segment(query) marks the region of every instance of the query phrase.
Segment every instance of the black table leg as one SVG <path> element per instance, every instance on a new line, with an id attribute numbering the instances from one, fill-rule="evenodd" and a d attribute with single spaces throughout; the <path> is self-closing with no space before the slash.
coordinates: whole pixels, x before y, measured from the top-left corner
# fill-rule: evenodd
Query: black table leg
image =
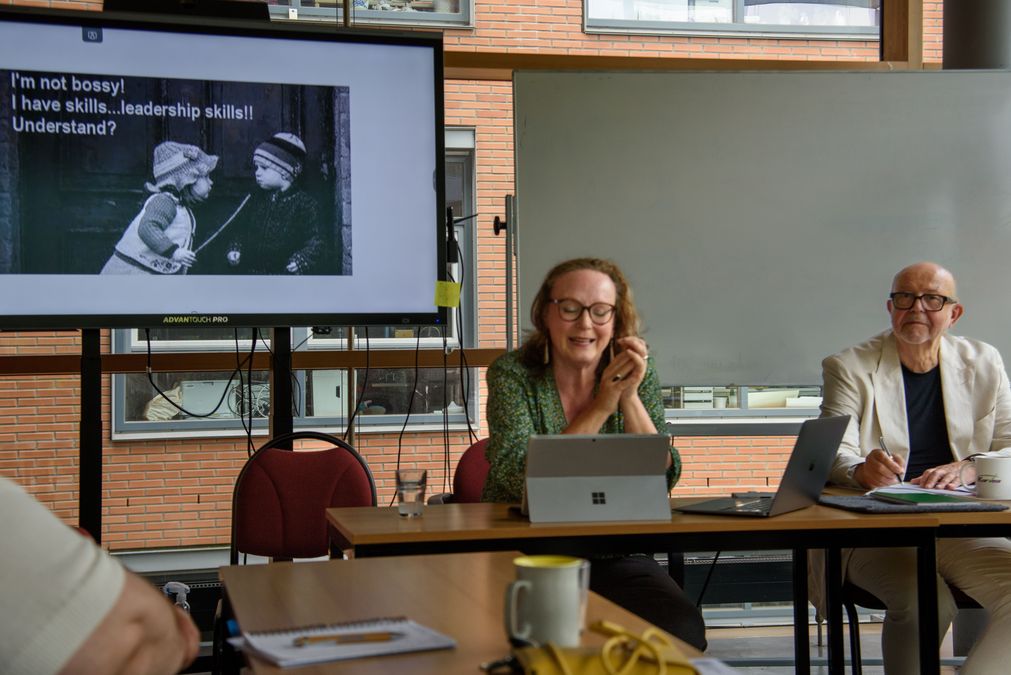
<path id="1" fill-rule="evenodd" d="M 828 660 L 829 672 L 839 675 L 843 675 L 845 670 L 844 640 L 842 626 L 842 614 L 841 591 L 842 578 L 841 561 L 841 549 L 837 547 L 825 548 L 826 576 L 825 580 L 826 588 L 826 616 L 828 640 Z"/>
<path id="2" fill-rule="evenodd" d="M 918 618 L 920 649 L 920 672 L 926 675 L 936 675 L 939 671 L 940 663 L 938 629 L 938 605 L 936 575 L 936 542 L 931 531 L 931 536 L 926 538 L 923 544 L 917 546 L 917 572 L 919 604 Z"/>
<path id="3" fill-rule="evenodd" d="M 808 675 L 810 671 L 810 640 L 808 616 L 808 595 L 807 588 L 808 566 L 807 553 L 806 549 L 793 549 L 792 553 L 794 622 L 794 638 L 795 672 L 799 675 Z"/>

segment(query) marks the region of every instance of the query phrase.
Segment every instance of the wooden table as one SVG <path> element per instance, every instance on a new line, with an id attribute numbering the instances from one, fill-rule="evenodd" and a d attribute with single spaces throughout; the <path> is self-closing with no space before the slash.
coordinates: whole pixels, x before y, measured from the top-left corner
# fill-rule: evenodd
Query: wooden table
<path id="1" fill-rule="evenodd" d="M 910 546 L 917 547 L 919 580 L 933 580 L 936 573 L 935 541 L 937 514 L 884 514 L 869 516 L 816 505 L 772 518 L 694 515 L 675 512 L 669 521 L 647 522 L 532 524 L 513 507 L 500 504 L 448 504 L 427 506 L 422 518 L 399 518 L 395 508 L 337 508 L 326 511 L 329 522 L 349 541 L 356 557 L 515 549 L 530 553 L 563 552 L 580 555 L 619 552 L 793 549 L 794 636 L 797 673 L 810 672 L 807 588 L 807 549 L 825 548 L 828 552 L 828 578 L 840 578 L 839 552 L 843 547 Z M 935 674 L 939 668 L 939 648 L 936 630 L 936 586 L 932 581 L 919 584 L 921 605 L 927 615 L 921 623 L 921 671 Z M 838 584 L 827 584 L 830 672 L 842 673 L 844 666 L 841 601 Z M 672 499 L 672 505 L 686 504 L 701 498 Z M 935 616 L 930 622 L 931 608 Z"/>
<path id="2" fill-rule="evenodd" d="M 272 630 L 312 624 L 352 621 L 388 616 L 406 616 L 456 639 L 456 649 L 393 655 L 282 669 L 252 657 L 248 660 L 255 675 L 289 673 L 312 675 L 348 673 L 361 674 L 417 673 L 478 674 L 478 664 L 504 657 L 510 650 L 503 627 L 505 586 L 515 578 L 512 562 L 519 552 L 496 552 L 383 558 L 370 560 L 338 560 L 310 563 L 281 563 L 220 568 L 222 585 L 241 628 L 247 631 Z M 594 593 L 590 593 L 586 621 L 608 619 L 639 633 L 651 625 Z M 583 644 L 601 644 L 604 638 L 587 631 Z M 687 655 L 700 656 L 697 650 L 677 640 Z"/>

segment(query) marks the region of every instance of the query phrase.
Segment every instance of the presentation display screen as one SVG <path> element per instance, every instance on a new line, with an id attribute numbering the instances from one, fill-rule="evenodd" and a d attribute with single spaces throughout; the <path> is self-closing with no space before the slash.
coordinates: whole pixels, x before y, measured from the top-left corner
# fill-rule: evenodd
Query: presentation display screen
<path id="1" fill-rule="evenodd" d="M 263 23 L 150 19 L 89 13 L 35 13 L 0 9 L 0 329 L 24 329 L 105 327 L 438 324 L 447 316 L 435 304 L 436 281 L 446 280 L 442 43 L 439 35 L 366 32 Z"/>

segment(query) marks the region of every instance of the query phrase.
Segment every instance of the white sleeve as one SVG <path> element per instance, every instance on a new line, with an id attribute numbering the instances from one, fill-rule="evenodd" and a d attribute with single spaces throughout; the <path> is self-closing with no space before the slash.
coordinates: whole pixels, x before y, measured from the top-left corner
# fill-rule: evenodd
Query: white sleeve
<path id="1" fill-rule="evenodd" d="M 0 662 L 8 675 L 46 675 L 57 673 L 104 618 L 116 602 L 125 582 L 125 573 L 122 567 L 84 535 L 74 531 L 13 482 L 0 476 L 0 538 L 4 545 L 3 563 L 0 569 Z"/>

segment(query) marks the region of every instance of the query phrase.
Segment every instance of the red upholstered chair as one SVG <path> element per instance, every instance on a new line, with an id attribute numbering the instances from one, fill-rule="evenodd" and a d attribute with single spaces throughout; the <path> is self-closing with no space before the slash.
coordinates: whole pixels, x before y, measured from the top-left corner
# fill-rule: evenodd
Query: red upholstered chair
<path id="1" fill-rule="evenodd" d="M 331 435 L 313 431 L 298 431 L 271 439 L 250 457 L 237 477 L 233 493 L 230 564 L 238 564 L 240 552 L 268 557 L 275 561 L 317 557 L 328 554 L 334 557 L 341 555 L 340 550 L 349 547 L 327 523 L 324 511 L 329 507 L 352 506 L 377 506 L 377 497 L 374 479 L 366 462 L 349 444 Z M 213 640 L 212 673 L 238 673 L 242 664 L 234 651 L 225 641 L 227 620 L 233 613 L 225 597 L 216 611 Z M 318 449 L 292 450 L 296 442 L 307 439 L 321 441 L 327 445 Z"/>
<path id="2" fill-rule="evenodd" d="M 230 561 L 237 565 L 240 552 L 282 560 L 317 557 L 331 552 L 329 530 L 325 516 L 326 508 L 346 506 L 376 506 L 377 500 L 374 479 L 365 460 L 347 443 L 331 435 L 313 431 L 299 431 L 274 438 L 257 450 L 248 460 L 237 478 L 233 495 L 232 529 Z M 328 446 L 320 449 L 290 450 L 294 443 L 306 439 L 322 441 Z M 336 540 L 333 552 L 349 546 Z"/>
<path id="3" fill-rule="evenodd" d="M 453 480 L 453 492 L 434 495 L 429 499 L 429 504 L 448 503 L 475 503 L 481 501 L 481 495 L 490 466 L 485 455 L 485 449 L 489 440 L 485 438 L 478 441 L 469 447 L 462 455 L 455 470 Z"/>

